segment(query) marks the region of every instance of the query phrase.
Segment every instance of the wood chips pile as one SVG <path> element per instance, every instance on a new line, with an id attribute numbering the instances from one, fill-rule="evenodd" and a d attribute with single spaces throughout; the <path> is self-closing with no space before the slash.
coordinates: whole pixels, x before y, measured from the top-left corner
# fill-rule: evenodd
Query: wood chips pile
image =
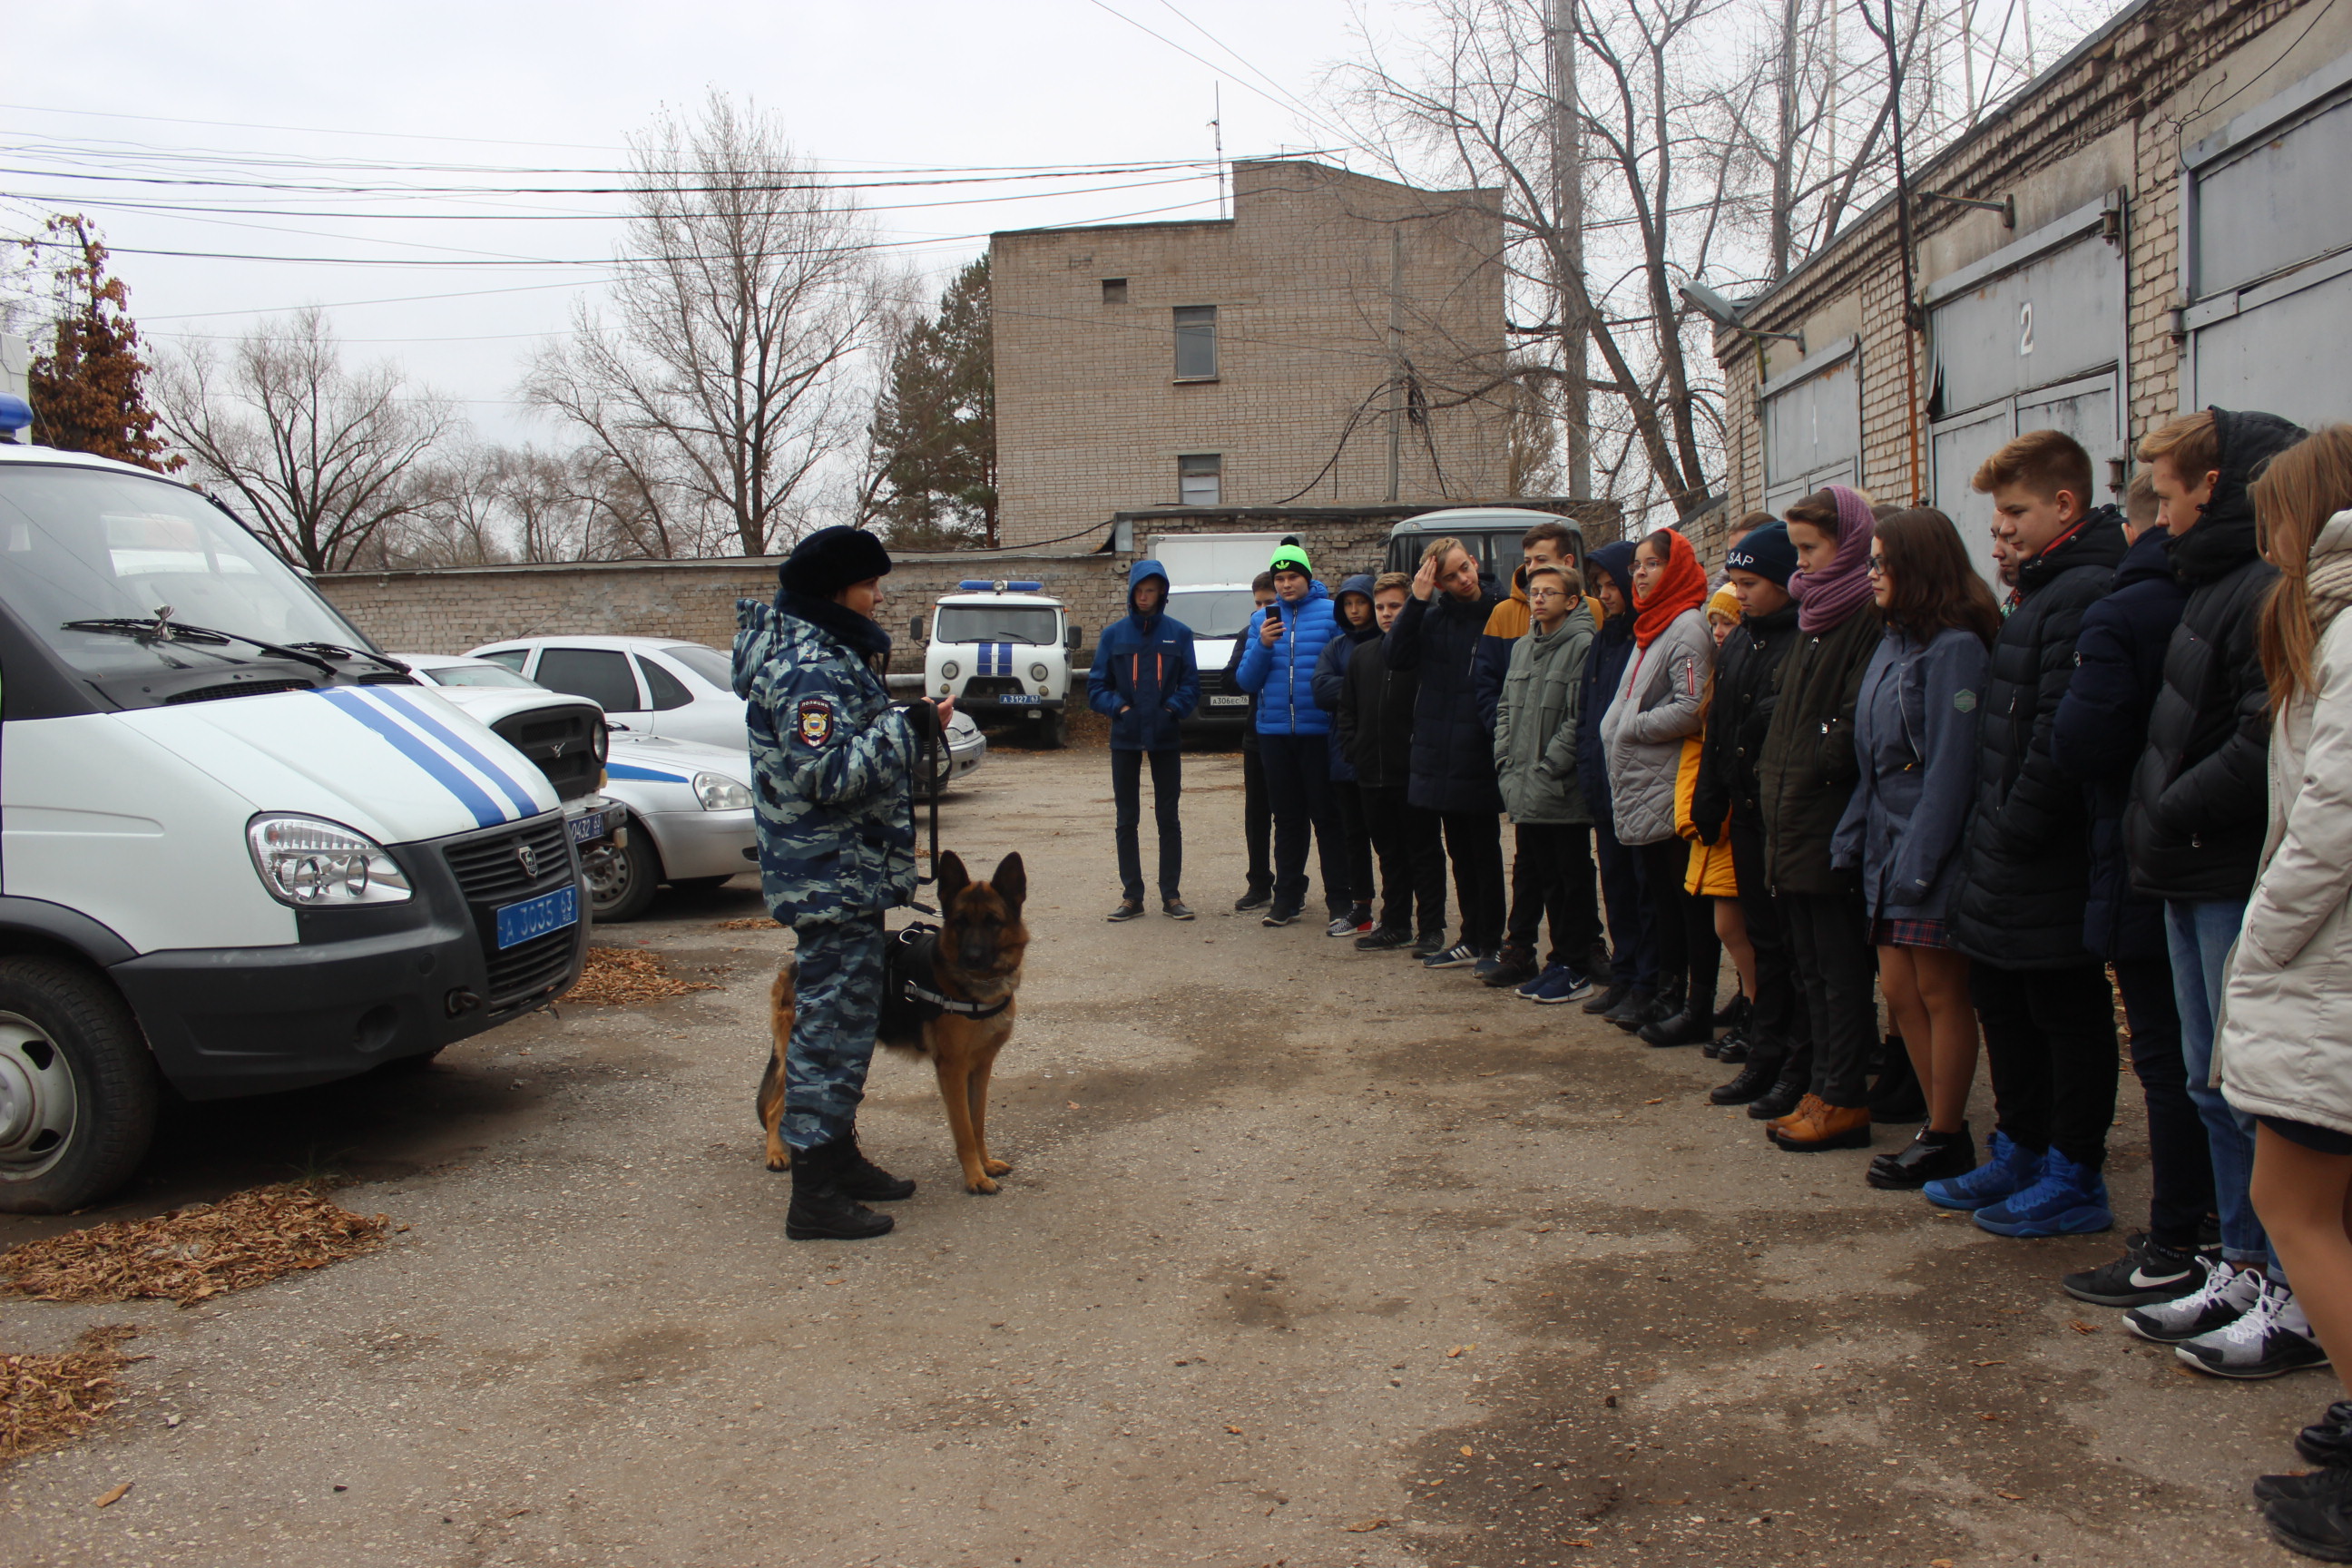
<path id="1" fill-rule="evenodd" d="M 350 1212 L 295 1184 L 252 1189 L 218 1201 L 145 1220 L 111 1222 L 26 1244 L 0 1255 L 0 1287 L 37 1300 L 70 1302 L 116 1302 L 141 1298 L 176 1300 L 184 1308 L 221 1293 L 257 1285 L 285 1273 L 320 1267 L 372 1250 L 382 1243 L 389 1220 Z"/>
<path id="2" fill-rule="evenodd" d="M 116 1347 L 138 1331 L 124 1324 L 86 1330 L 73 1351 L 49 1355 L 0 1354 L 0 1464 L 68 1443 L 118 1402 L 113 1395 L 114 1376 L 133 1360 Z"/>
<path id="3" fill-rule="evenodd" d="M 653 952 L 626 949 L 591 946 L 588 951 L 582 976 L 563 999 L 591 1005 L 624 1005 L 656 1001 L 699 990 L 717 988 L 710 984 L 684 982 L 665 973 L 660 959 Z"/>

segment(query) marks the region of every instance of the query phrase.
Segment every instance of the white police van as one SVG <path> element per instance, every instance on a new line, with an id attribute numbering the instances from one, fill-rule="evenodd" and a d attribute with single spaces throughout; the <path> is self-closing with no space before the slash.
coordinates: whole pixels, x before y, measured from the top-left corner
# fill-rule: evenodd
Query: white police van
<path id="1" fill-rule="evenodd" d="M 965 580 L 937 602 L 930 622 L 925 661 L 924 691 L 929 697 L 954 696 L 959 711 L 970 713 L 980 723 L 1022 721 L 1033 742 L 1055 748 L 1065 744 L 1071 656 L 1081 642 L 1081 628 L 1066 622 L 1062 603 L 1042 594 L 1042 582 L 1005 580 Z M 925 637 L 924 617 L 916 616 L 909 628 L 917 640 Z"/>
<path id="2" fill-rule="evenodd" d="M 30 414 L 21 398 L 0 395 L 0 1211 L 59 1213 L 100 1198 L 132 1173 L 148 1145 L 165 1086 L 194 1100 L 313 1085 L 436 1050 L 548 1003 L 578 978 L 588 934 L 580 865 L 556 788 L 524 755 L 387 658 L 229 514 L 187 485 L 121 463 L 12 443 Z"/>

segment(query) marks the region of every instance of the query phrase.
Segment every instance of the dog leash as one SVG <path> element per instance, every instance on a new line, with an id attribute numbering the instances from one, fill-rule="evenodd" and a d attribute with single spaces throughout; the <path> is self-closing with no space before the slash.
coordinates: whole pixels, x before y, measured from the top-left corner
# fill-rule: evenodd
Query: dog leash
<path id="1" fill-rule="evenodd" d="M 934 763 L 937 748 L 944 744 L 944 723 L 937 719 L 937 709 L 933 707 L 934 721 L 924 727 L 919 765 L 928 786 L 928 826 L 929 874 L 917 877 L 918 887 L 935 884 L 940 857 L 939 843 L 939 800 L 940 782 L 937 777 Z M 937 909 L 911 899 L 908 906 L 921 913 L 937 915 Z M 917 701 L 929 702 L 928 698 L 918 696 Z"/>

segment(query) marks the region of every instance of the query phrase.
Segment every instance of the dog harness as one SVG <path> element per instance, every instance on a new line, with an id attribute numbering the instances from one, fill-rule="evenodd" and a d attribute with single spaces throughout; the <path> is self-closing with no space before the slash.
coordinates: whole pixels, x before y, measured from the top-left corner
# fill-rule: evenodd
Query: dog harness
<path id="1" fill-rule="evenodd" d="M 918 921 L 893 934 L 885 948 L 883 995 L 877 1021 L 877 1038 L 886 1043 L 919 1046 L 922 1026 L 947 1013 L 982 1020 L 1000 1015 L 1011 1005 L 1012 997 L 986 1005 L 953 998 L 940 989 L 936 973 L 939 928 Z"/>

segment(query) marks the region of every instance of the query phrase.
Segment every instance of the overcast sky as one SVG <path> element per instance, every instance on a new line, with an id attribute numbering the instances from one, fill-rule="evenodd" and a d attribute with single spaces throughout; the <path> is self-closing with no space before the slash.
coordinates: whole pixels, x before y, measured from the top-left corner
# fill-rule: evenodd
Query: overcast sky
<path id="1" fill-rule="evenodd" d="M 1288 95 L 1313 104 L 1325 70 L 1357 51 L 1360 17 L 1382 30 L 1411 16 L 1391 0 L 961 0 L 625 5 L 603 0 L 351 7 L 221 0 L 204 5 L 132 0 L 108 7 L 102 27 L 79 5 L 17 6 L 10 19 L 0 225 L 15 238 L 54 211 L 82 211 L 100 225 L 132 291 L 132 313 L 161 347 L 196 333 L 232 336 L 262 315 L 313 302 L 327 306 L 353 358 L 395 355 L 420 379 L 465 401 L 483 435 L 509 440 L 536 433 L 511 398 L 533 334 L 560 330 L 600 273 L 594 267 L 395 265 L 402 261 L 601 260 L 612 254 L 619 197 L 330 197 L 141 180 L 257 180 L 371 185 L 581 184 L 581 177 L 509 173 L 616 167 L 625 139 L 666 105 L 688 109 L 714 87 L 776 112 L 799 150 L 835 169 L 1106 163 L 1209 157 L 1213 85 L 1219 83 L 1227 155 L 1328 146 L 1331 140 Z M 878 194 L 869 199 L 898 253 L 940 279 L 984 248 L 987 230 L 1127 217 L 1214 216 L 1214 181 L 1143 174 L 1055 181 L 1062 187 L 964 185 Z M 364 258 L 365 266 L 142 255 L 142 250 Z M 372 163 L 488 165 L 462 172 L 319 171 L 321 158 Z M 431 216 L 375 222 L 320 215 L 334 207 Z"/>

